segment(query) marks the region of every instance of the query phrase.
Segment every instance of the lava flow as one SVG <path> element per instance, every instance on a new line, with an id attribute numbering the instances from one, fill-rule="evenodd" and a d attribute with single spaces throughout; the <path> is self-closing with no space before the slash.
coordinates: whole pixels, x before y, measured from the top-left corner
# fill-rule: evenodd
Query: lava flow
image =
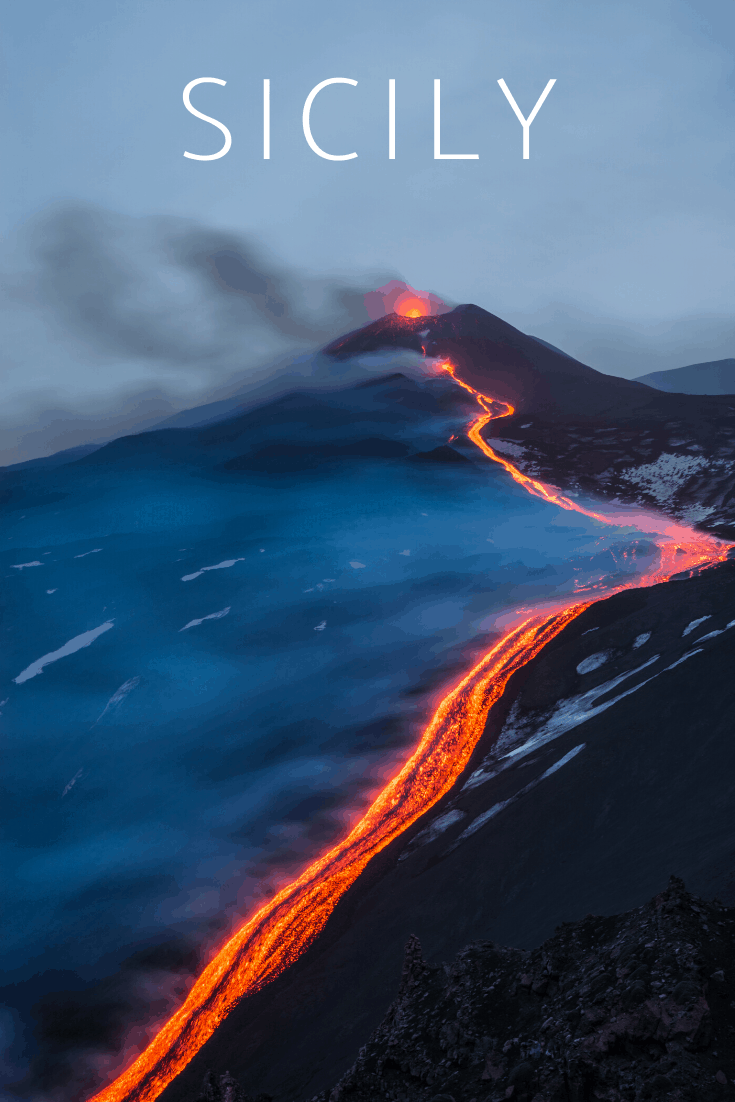
<path id="1" fill-rule="evenodd" d="M 636 527 L 647 533 L 656 532 L 665 538 L 659 562 L 647 572 L 595 594 L 566 596 L 534 612 L 504 634 L 502 638 L 440 703 L 412 756 L 387 785 L 347 837 L 314 862 L 299 877 L 282 889 L 231 937 L 198 978 L 184 1003 L 162 1028 L 146 1049 L 115 1081 L 94 1096 L 94 1102 L 148 1102 L 155 1099 L 196 1054 L 242 997 L 256 992 L 294 962 L 322 930 L 341 896 L 354 882 L 370 860 L 410 826 L 450 790 L 466 766 L 483 731 L 490 709 L 499 700 L 512 674 L 536 656 L 544 646 L 593 603 L 623 589 L 651 585 L 684 570 L 724 560 L 728 545 L 710 536 L 643 512 L 602 515 L 583 508 L 550 486 L 527 477 L 483 440 L 480 432 L 490 420 L 512 414 L 513 408 L 473 389 L 457 377 L 453 365 L 446 360 L 439 365 L 476 398 L 482 411 L 467 430 L 470 440 L 531 493 L 565 509 L 577 511 L 604 523 Z"/>
<path id="2" fill-rule="evenodd" d="M 504 456 L 491 447 L 481 436 L 482 429 L 492 420 L 512 416 L 515 411 L 511 404 L 484 395 L 459 378 L 454 365 L 445 359 L 436 366 L 451 375 L 456 383 L 473 395 L 483 411 L 468 427 L 467 437 L 489 458 L 501 465 L 519 485 L 523 486 L 529 493 L 566 510 L 574 511 L 609 525 L 636 528 L 642 532 L 663 536 L 664 542 L 658 546 L 660 558 L 657 568 L 636 576 L 622 586 L 606 590 L 605 597 L 623 588 L 644 587 L 668 580 L 672 574 L 717 563 L 724 560 L 731 545 L 714 537 L 650 512 L 630 509 L 602 514 L 586 508 L 562 494 L 558 489 L 524 474 Z"/>

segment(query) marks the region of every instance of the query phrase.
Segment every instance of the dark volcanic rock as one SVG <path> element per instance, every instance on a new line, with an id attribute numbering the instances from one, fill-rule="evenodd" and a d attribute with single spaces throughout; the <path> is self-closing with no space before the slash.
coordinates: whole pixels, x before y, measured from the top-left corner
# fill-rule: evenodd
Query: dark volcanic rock
<path id="1" fill-rule="evenodd" d="M 385 1019 L 361 1051 L 356 1063 L 333 1090 L 322 1093 L 323 1102 L 370 1102 L 378 1098 L 416 1102 L 450 1096 L 457 1102 L 511 1098 L 541 1102 L 574 1102 L 585 1099 L 625 1102 L 657 1097 L 704 1102 L 734 1095 L 735 912 L 689 895 L 682 881 L 672 876 L 668 889 L 634 912 L 608 919 L 590 915 L 580 922 L 564 924 L 542 947 L 527 953 L 482 942 L 467 947 L 448 968 L 429 968 L 421 959 L 417 939 L 409 941 L 400 990 Z"/>
<path id="2" fill-rule="evenodd" d="M 482 941 L 469 946 L 449 965 L 431 968 L 423 961 L 418 938 L 409 939 L 398 995 L 385 1017 L 361 1051 L 355 1064 L 336 1086 L 315 1096 L 314 1102 L 434 1102 L 494 1102 L 511 1097 L 519 1102 L 637 1102 L 658 1097 L 676 1102 L 712 1102 L 735 1095 L 735 911 L 688 894 L 682 881 L 672 876 L 667 890 L 633 912 L 610 918 L 589 915 L 579 922 L 563 924 L 540 948 L 525 952 Z"/>
<path id="3" fill-rule="evenodd" d="M 477 306 L 466 305 L 439 316 L 410 319 L 390 315 L 336 341 L 324 351 L 337 358 L 388 347 L 406 347 L 454 362 L 461 378 L 480 391 L 513 404 L 515 415 L 492 422 L 484 432 L 489 440 L 503 442 L 522 472 L 575 492 L 658 507 L 670 515 L 697 524 L 725 538 L 735 538 L 735 397 L 664 393 L 635 380 L 604 375 L 510 325 Z"/>
<path id="4" fill-rule="evenodd" d="M 335 341 L 324 350 L 326 354 L 341 359 L 385 348 L 406 348 L 425 353 L 431 357 L 449 357 L 467 382 L 479 389 L 491 384 L 493 396 L 512 403 L 520 411 L 556 411 L 572 417 L 576 414 L 608 415 L 611 410 L 645 407 L 661 398 L 661 394 L 642 384 L 614 376 L 606 376 L 523 333 L 489 312 L 471 304 L 459 306 L 452 311 L 438 316 L 410 319 L 391 314 Z"/>

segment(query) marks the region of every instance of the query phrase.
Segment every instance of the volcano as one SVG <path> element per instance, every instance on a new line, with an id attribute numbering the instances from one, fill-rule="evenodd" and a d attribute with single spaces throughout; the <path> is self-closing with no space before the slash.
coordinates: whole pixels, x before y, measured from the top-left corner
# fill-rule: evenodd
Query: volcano
<path id="1" fill-rule="evenodd" d="M 735 569 L 727 547 L 733 486 L 728 400 L 663 394 L 641 384 L 604 376 L 472 305 L 433 317 L 388 316 L 331 344 L 321 355 L 333 364 L 379 353 L 393 368 L 385 376 L 319 393 L 294 393 L 246 410 L 193 411 L 181 424 L 122 438 L 85 455 L 7 470 L 0 484 L 20 535 L 5 555 L 19 645 L 8 672 L 21 771 L 29 732 L 49 730 L 74 751 L 48 755 L 64 808 L 80 809 L 61 824 L 51 797 L 37 836 L 97 840 L 97 850 L 114 870 L 105 840 L 124 824 L 161 847 L 175 824 L 178 849 L 159 866 L 175 887 L 143 886 L 195 942 L 203 928 L 183 901 L 207 896 L 177 870 L 207 848 L 226 867 L 245 845 L 255 850 L 263 821 L 233 809 L 255 802 L 264 777 L 283 823 L 304 824 L 299 862 L 284 847 L 268 859 L 304 871 L 270 890 L 205 968 L 188 998 L 141 1057 L 99 1097 L 195 1102 L 206 1073 L 208 1102 L 264 1094 L 285 1102 L 341 1096 L 360 1047 L 385 1015 L 409 936 L 418 936 L 430 970 L 480 939 L 529 951 L 587 912 L 608 916 L 644 904 L 674 873 L 699 895 L 733 902 L 732 646 L 735 639 Z M 92 969 L 76 1003 L 49 993 L 35 1007 L 47 1040 L 44 1088 L 89 1097 L 94 1075 L 53 1079 L 67 1025 L 100 1007 L 113 1023 L 132 986 L 103 994 Z M 119 870 L 68 896 L 57 920 L 70 942 L 78 929 L 65 916 L 82 912 L 100 925 L 109 957 L 126 958 L 119 930 L 134 919 L 135 890 Z M 454 1077 L 354 1080 L 359 1089 L 430 1102 L 436 1081 L 454 1102 L 528 1095 L 533 1076 L 508 1081 Z M 352 770 L 357 747 L 372 765 L 392 751 L 395 772 L 367 782 L 356 818 L 353 789 L 315 780 L 344 762 Z M 422 352 L 428 372 L 420 377 L 400 370 L 404 352 Z M 149 777 L 154 776 L 168 817 L 150 819 Z M 509 557 L 498 552 L 511 517 L 520 531 Z M 85 1045 L 78 1034 L 63 1059 L 79 1066 Z M 525 563 L 520 556 L 537 523 L 544 535 Z M 517 1048 L 527 1056 L 539 1039 L 530 1026 Z M 328 813 L 351 807 L 351 832 Z M 92 877 L 72 855 L 68 879 Z M 137 851 L 115 842 L 127 866 Z M 110 1053 L 122 1042 L 115 1032 L 104 1039 Z"/>
<path id="2" fill-rule="evenodd" d="M 596 602 L 515 673 L 489 720 L 472 760 L 445 799 L 376 858 L 337 906 L 323 933 L 289 972 L 236 1008 L 163 1097 L 193 1100 L 204 1067 L 226 1068 L 250 1089 L 264 1088 L 278 1098 L 358 1099 L 378 1090 L 389 1098 L 433 1098 L 431 1085 L 446 1080 L 444 1099 L 496 1098 L 470 1077 L 420 1072 L 410 1042 L 397 1061 L 381 1055 L 371 1086 L 355 1071 L 330 1090 L 377 1019 L 408 933 L 417 934 L 434 962 L 456 954 L 469 939 L 484 937 L 529 949 L 551 934 L 555 925 L 587 912 L 609 914 L 639 904 L 674 867 L 704 890 L 733 894 L 732 862 L 735 839 L 725 807 L 733 791 L 733 758 L 726 734 L 735 706 L 726 672 L 732 641 L 718 648 L 735 624 L 734 563 L 704 575 Z M 324 352 L 338 359 L 388 349 L 409 348 L 453 369 L 464 385 L 511 408 L 509 416 L 488 424 L 485 439 L 502 453 L 505 442 L 518 469 L 535 478 L 548 476 L 556 486 L 632 503 L 661 503 L 639 470 L 661 463 L 667 446 L 679 448 L 688 478 L 678 478 L 676 503 L 671 495 L 665 501 L 674 515 L 701 503 L 702 469 L 709 469 L 708 495 L 732 495 L 727 445 L 732 418 L 721 402 L 657 394 L 643 385 L 601 375 L 472 305 L 432 318 L 387 317 L 333 343 Z M 708 747 L 704 777 L 693 782 L 691 749 L 704 739 Z M 505 1097 L 530 1098 L 521 1075 L 501 1084 Z M 727 789 L 712 800 L 718 782 L 709 771 L 716 757 Z M 694 453 L 699 482 L 695 489 L 686 462 Z M 555 1090 L 582 1092 L 562 1077 Z M 705 620 L 710 630 L 685 641 Z M 384 1074 L 389 1065 L 407 1072 L 407 1076 Z M 686 441 L 671 439 L 686 427 Z"/>
<path id="3" fill-rule="evenodd" d="M 433 358 L 452 360 L 462 378 L 477 389 L 513 405 L 515 415 L 495 424 L 491 432 L 524 472 L 595 497 L 664 508 L 667 513 L 698 524 L 728 540 L 735 537 L 735 395 L 666 393 L 640 382 L 602 374 L 476 306 L 466 304 L 440 316 L 411 319 L 390 315 L 332 343 L 325 351 L 336 359 L 381 349 L 410 348 Z"/>

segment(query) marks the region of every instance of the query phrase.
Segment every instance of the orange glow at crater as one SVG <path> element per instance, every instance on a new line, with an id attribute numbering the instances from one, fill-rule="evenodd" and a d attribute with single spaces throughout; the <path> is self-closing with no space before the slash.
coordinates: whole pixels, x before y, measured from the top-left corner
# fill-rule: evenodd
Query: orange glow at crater
<path id="1" fill-rule="evenodd" d="M 426 316 L 430 314 L 430 307 L 427 302 L 415 296 L 407 294 L 397 299 L 394 305 L 394 312 L 401 316 L 409 318 L 414 318 Z"/>
<path id="2" fill-rule="evenodd" d="M 391 280 L 388 284 L 364 296 L 366 309 L 371 319 L 375 320 L 394 313 L 405 318 L 417 318 L 427 316 L 435 316 L 446 311 L 447 307 L 439 297 L 429 292 L 417 290 L 403 281 Z"/>
<path id="3" fill-rule="evenodd" d="M 646 511 L 604 514 L 585 509 L 553 487 L 527 476 L 485 442 L 480 432 L 493 419 L 512 415 L 514 408 L 476 390 L 457 377 L 455 366 L 446 360 L 438 366 L 475 397 L 481 411 L 468 428 L 468 436 L 484 455 L 502 465 L 514 480 L 536 497 L 611 525 L 623 525 L 663 536 L 657 563 L 623 582 L 560 595 L 540 609 L 516 609 L 523 621 L 507 629 L 491 649 L 440 702 L 411 757 L 385 787 L 350 833 L 278 892 L 229 939 L 202 972 L 183 1003 L 147 1047 L 118 1078 L 95 1096 L 95 1102 L 153 1102 L 197 1053 L 240 999 L 261 989 L 293 963 L 320 933 L 338 902 L 372 859 L 450 791 L 467 765 L 485 727 L 489 711 L 501 697 L 512 674 L 538 655 L 545 645 L 592 604 L 624 589 L 654 584 L 688 568 L 712 565 L 726 557 L 729 544 Z M 407 296 L 406 311 L 424 306 L 421 298 Z M 423 316 L 424 311 L 414 314 L 393 308 L 404 316 Z"/>

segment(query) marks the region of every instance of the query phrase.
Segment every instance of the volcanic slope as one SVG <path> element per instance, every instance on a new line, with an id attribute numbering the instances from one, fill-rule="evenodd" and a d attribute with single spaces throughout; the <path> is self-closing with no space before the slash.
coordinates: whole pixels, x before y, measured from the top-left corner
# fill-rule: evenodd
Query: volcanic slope
<path id="1" fill-rule="evenodd" d="M 392 314 L 332 343 L 325 351 L 338 359 L 387 348 L 423 349 L 427 356 L 451 360 L 461 378 L 481 392 L 513 404 L 516 413 L 491 426 L 488 435 L 497 451 L 506 451 L 526 474 L 556 483 L 568 491 L 662 508 L 669 514 L 729 539 L 735 538 L 735 397 L 663 393 L 641 382 L 604 375 L 524 333 L 475 305 L 464 305 L 442 315 L 409 320 Z"/>
<path id="2" fill-rule="evenodd" d="M 622 593 L 587 609 L 511 680 L 468 767 L 451 794 L 376 859 L 338 905 L 322 935 L 302 959 L 266 989 L 238 1006 L 162 1097 L 169 1102 L 196 1098 L 206 1069 L 232 1073 L 250 1093 L 265 1091 L 280 1102 L 303 1101 L 334 1085 L 355 1061 L 358 1050 L 384 1015 L 409 935 L 417 935 L 430 966 L 451 958 L 470 942 L 487 939 L 522 950 L 541 944 L 559 925 L 589 913 L 611 915 L 642 905 L 674 872 L 699 894 L 735 903 L 735 826 L 731 812 L 735 788 L 735 754 L 731 734 L 735 702 L 735 563 L 728 562 L 695 578 Z"/>
<path id="3" fill-rule="evenodd" d="M 357 1061 L 336 1087 L 320 1093 L 312 1102 L 374 1102 L 377 1098 L 405 1102 L 499 1102 L 510 1097 L 519 1102 L 576 1102 L 580 1099 L 620 1102 L 666 1097 L 674 1102 L 715 1102 L 732 1095 L 735 1055 L 732 997 L 735 993 L 734 910 L 689 894 L 680 878 L 672 877 L 667 889 L 641 908 L 616 917 L 587 916 L 576 923 L 563 923 L 549 940 L 533 951 L 506 949 L 486 941 L 467 946 L 449 966 L 427 966 L 417 937 L 408 940 L 399 991 L 383 1022 L 361 1049 Z M 246 1095 L 233 1076 L 209 1073 L 198 1102 L 265 1102 L 267 1095 Z"/>

